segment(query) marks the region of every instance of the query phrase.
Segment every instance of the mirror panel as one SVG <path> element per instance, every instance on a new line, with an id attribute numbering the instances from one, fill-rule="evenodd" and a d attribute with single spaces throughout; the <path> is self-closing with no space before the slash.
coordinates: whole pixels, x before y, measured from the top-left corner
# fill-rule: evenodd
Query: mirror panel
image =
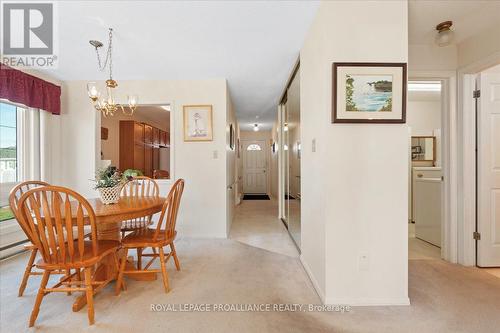
<path id="1" fill-rule="evenodd" d="M 436 138 L 433 136 L 412 136 L 411 141 L 411 151 L 412 161 L 422 161 L 433 162 L 433 166 L 436 159 L 436 148 L 435 144 Z"/>

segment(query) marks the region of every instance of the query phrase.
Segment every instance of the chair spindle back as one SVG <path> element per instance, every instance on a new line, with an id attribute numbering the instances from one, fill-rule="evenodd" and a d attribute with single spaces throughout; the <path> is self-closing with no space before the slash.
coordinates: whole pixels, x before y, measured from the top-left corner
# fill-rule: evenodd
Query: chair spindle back
<path id="1" fill-rule="evenodd" d="M 165 202 L 163 205 L 161 214 L 156 229 L 153 240 L 156 241 L 161 231 L 162 226 L 165 219 L 165 237 L 168 238 L 174 235 L 175 231 L 176 221 L 181 199 L 184 188 L 185 183 L 184 179 L 178 179 L 174 184 L 171 189 Z"/>
<path id="2" fill-rule="evenodd" d="M 19 211 L 19 200 L 22 195 L 30 190 L 34 188 L 46 186 L 50 186 L 50 184 L 42 181 L 27 181 L 21 183 L 17 185 L 10 191 L 9 198 L 9 205 L 16 219 L 24 232 L 31 242 L 31 236 L 28 231 L 25 227 L 20 218 Z"/>
<path id="3" fill-rule="evenodd" d="M 19 211 L 22 223 L 30 234 L 33 242 L 38 248 L 45 262 L 49 264 L 69 264 L 84 261 L 85 251 L 92 251 L 92 257 L 98 254 L 96 220 L 94 211 L 86 199 L 74 191 L 63 187 L 53 186 L 34 188 L 23 194 L 19 200 Z M 90 224 L 91 230 L 91 249 L 86 248 L 84 224 Z"/>

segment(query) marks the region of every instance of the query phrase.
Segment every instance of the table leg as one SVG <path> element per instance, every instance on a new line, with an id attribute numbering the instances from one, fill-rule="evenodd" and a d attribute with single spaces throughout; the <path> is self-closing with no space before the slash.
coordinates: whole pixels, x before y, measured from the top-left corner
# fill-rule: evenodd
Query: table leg
<path id="1" fill-rule="evenodd" d="M 94 281 L 105 281 L 111 278 L 116 279 L 118 273 L 112 256 L 106 256 L 98 265 L 94 273 Z M 97 236 L 99 240 L 121 240 L 121 235 L 120 231 L 121 227 L 121 222 L 116 224 L 110 223 L 97 224 Z M 147 281 L 152 281 L 157 279 L 157 274 L 153 272 L 149 273 L 137 274 L 128 274 L 127 277 L 134 280 Z M 86 304 L 86 297 L 84 293 L 82 296 L 77 297 L 72 307 L 74 312 L 76 312 L 83 308 Z M 132 257 L 128 257 L 125 270 L 135 270 L 137 266 L 136 266 Z M 125 250 L 120 249 L 117 254 L 119 261 L 125 254 Z M 94 293 L 97 293 L 101 288 L 98 287 L 94 289 Z"/>

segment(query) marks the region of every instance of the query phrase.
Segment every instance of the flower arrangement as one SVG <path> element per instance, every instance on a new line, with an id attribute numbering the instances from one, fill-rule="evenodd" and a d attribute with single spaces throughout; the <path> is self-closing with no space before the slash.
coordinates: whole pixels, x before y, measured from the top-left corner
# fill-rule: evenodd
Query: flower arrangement
<path id="1" fill-rule="evenodd" d="M 100 169 L 96 171 L 94 180 L 95 184 L 95 189 L 104 188 L 109 188 L 114 187 L 118 185 L 122 185 L 126 183 L 127 179 L 123 177 L 116 167 L 112 166 L 108 166 L 108 167 L 104 169 Z"/>
<path id="2" fill-rule="evenodd" d="M 94 188 L 100 192 L 101 200 L 104 204 L 110 204 L 117 203 L 119 200 L 121 190 L 123 186 L 129 180 L 129 177 L 123 177 L 119 170 L 113 166 L 108 166 L 107 168 L 96 171 L 95 178 L 94 180 L 95 184 Z"/>

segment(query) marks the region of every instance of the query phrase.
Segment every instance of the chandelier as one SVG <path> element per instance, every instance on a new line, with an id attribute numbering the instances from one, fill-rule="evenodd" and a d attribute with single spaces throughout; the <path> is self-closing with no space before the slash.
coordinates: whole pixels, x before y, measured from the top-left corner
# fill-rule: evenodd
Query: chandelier
<path id="1" fill-rule="evenodd" d="M 132 115 L 137 107 L 138 97 L 135 95 L 127 95 L 128 106 L 123 106 L 122 104 L 116 103 L 113 94 L 113 89 L 118 86 L 117 82 L 113 79 L 112 62 L 112 39 L 113 29 L 109 27 L 109 38 L 108 47 L 104 63 L 102 65 L 99 49 L 103 46 L 102 42 L 95 40 L 90 40 L 89 43 L 95 48 L 97 56 L 99 70 L 104 71 L 108 66 L 109 70 L 109 79 L 105 81 L 106 85 L 106 97 L 101 98 L 101 94 L 97 87 L 96 82 L 89 82 L 87 85 L 87 92 L 96 110 L 101 112 L 104 117 L 113 116 L 117 110 L 121 110 L 126 115 Z"/>

